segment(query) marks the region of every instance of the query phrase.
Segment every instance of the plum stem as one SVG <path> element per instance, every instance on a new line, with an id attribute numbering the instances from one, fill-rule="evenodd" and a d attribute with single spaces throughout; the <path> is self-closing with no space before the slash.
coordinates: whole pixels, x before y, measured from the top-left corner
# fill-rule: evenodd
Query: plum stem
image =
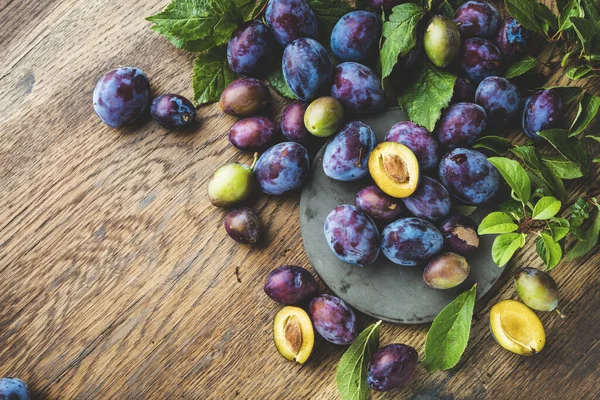
<path id="1" fill-rule="evenodd" d="M 561 319 L 566 319 L 566 315 L 561 312 L 560 310 L 556 309 L 554 310 L 557 312 Z"/>
<path id="2" fill-rule="evenodd" d="M 253 171 L 257 163 L 258 159 L 258 152 L 255 152 L 254 155 L 254 157 L 252 165 L 250 167 L 251 170 Z"/>

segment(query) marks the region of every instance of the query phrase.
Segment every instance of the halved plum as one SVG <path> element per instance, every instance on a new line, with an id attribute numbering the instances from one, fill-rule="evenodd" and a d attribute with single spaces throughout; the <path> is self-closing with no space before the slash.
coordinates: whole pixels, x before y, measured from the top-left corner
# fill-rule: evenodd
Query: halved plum
<path id="1" fill-rule="evenodd" d="M 310 355 L 314 346 L 314 332 L 312 323 L 307 313 L 301 308 L 293 306 L 286 306 L 276 314 L 273 327 L 274 341 L 277 349 L 282 356 L 291 361 L 295 361 L 300 364 L 306 362 Z"/>
<path id="2" fill-rule="evenodd" d="M 410 196 L 417 189 L 419 181 L 419 166 L 418 161 L 413 151 L 405 145 L 395 142 L 382 142 L 375 147 L 370 156 L 368 165 L 370 174 L 377 185 L 384 193 L 396 198 L 404 198 Z"/>

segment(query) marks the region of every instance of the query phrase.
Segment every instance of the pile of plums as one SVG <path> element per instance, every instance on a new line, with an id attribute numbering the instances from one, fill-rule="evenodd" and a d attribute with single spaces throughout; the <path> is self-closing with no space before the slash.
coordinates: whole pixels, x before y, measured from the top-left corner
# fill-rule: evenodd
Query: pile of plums
<path id="1" fill-rule="evenodd" d="M 269 297 L 279 303 L 286 305 L 275 316 L 273 328 L 275 345 L 282 356 L 289 360 L 303 364 L 309 357 L 315 344 L 314 329 L 325 341 L 338 345 L 348 345 L 353 343 L 358 335 L 357 317 L 351 307 L 338 297 L 327 294 L 319 294 L 319 286 L 310 272 L 298 266 L 284 265 L 270 272 L 265 280 L 264 291 Z M 402 387 L 411 381 L 418 363 L 418 353 L 412 346 L 394 343 L 382 347 L 372 355 L 367 371 L 367 383 L 373 390 L 386 391 Z"/>

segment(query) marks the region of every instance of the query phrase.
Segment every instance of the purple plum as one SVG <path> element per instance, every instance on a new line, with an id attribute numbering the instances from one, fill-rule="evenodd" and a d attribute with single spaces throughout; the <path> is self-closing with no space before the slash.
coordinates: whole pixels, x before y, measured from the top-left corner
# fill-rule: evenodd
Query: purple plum
<path id="1" fill-rule="evenodd" d="M 304 114 L 309 104 L 301 101 L 293 101 L 285 109 L 281 117 L 281 131 L 288 140 L 302 144 L 307 144 L 311 142 L 314 137 L 306 128 L 304 122 Z"/>
<path id="2" fill-rule="evenodd" d="M 557 91 L 551 90 L 542 90 L 535 93 L 525 101 L 522 117 L 522 126 L 527 136 L 535 141 L 539 141 L 542 139 L 537 133 L 543 130 L 556 128 L 560 128 L 563 122 L 564 114 L 564 106 L 561 98 Z"/>
<path id="3" fill-rule="evenodd" d="M 425 128 L 410 121 L 406 121 L 397 123 L 391 127 L 385 137 L 385 141 L 391 141 L 403 144 L 412 150 L 418 160 L 419 166 L 422 170 L 429 170 L 437 166 L 439 159 L 439 146 L 437 142 L 429 132 Z"/>
<path id="4" fill-rule="evenodd" d="M 353 62 L 343 62 L 334 68 L 333 84 L 331 87 L 331 95 L 339 100 L 347 111 L 360 114 L 365 114 L 379 111 L 384 108 L 385 103 L 384 92 L 381 85 L 381 81 L 374 71 L 364 65 Z"/>
<path id="5" fill-rule="evenodd" d="M 243 244 L 252 244 L 258 241 L 262 233 L 262 225 L 257 215 L 248 207 L 244 207 L 242 208 L 234 209 L 227 214 L 224 220 L 224 225 L 227 232 L 230 237 L 237 242 Z"/>
<path id="6" fill-rule="evenodd" d="M 151 116 L 159 125 L 168 130 L 178 130 L 188 128 L 192 125 L 196 114 L 196 110 L 192 103 L 186 98 L 182 96 L 174 94 L 165 94 L 155 98 L 151 106 Z"/>
<path id="7" fill-rule="evenodd" d="M 485 109 L 477 104 L 464 102 L 452 105 L 444 112 L 434 131 L 440 144 L 445 148 L 450 149 L 465 146 L 470 146 L 480 137 L 484 134 L 487 124 L 487 119 Z"/>
<path id="8" fill-rule="evenodd" d="M 408 217 L 396 221 L 386 226 L 382 233 L 381 250 L 386 257 L 391 261 L 399 265 L 406 266 L 414 266 L 422 264 L 442 250 L 443 246 L 443 237 L 437 228 L 431 223 L 423 219 L 412 217 Z"/>
<path id="9" fill-rule="evenodd" d="M 447 248 L 454 252 L 465 256 L 474 253 L 477 249 L 479 245 L 479 237 L 477 233 L 477 225 L 473 220 L 466 216 L 460 215 L 453 215 L 442 221 L 440 225 L 440 231 L 444 237 L 445 243 Z"/>
<path id="10" fill-rule="evenodd" d="M 265 117 L 259 116 L 255 116 L 242 119 L 236 122 L 231 128 L 228 134 L 228 139 L 231 144 L 241 150 L 250 151 L 262 151 L 274 144 L 280 135 L 280 128 L 275 122 Z"/>
<path id="11" fill-rule="evenodd" d="M 264 291 L 271 299 L 282 304 L 289 305 L 301 305 L 316 296 L 319 290 L 317 282 L 311 273 L 305 269 L 298 266 L 284 265 L 270 272 L 267 277 L 264 286 Z"/>
<path id="12" fill-rule="evenodd" d="M 331 34 L 330 41 L 330 45 L 333 52 L 341 61 L 367 62 L 376 57 L 379 49 L 379 44 L 381 33 L 381 24 L 380 19 L 375 13 L 364 11 L 353 11 L 344 15 L 336 24 Z"/>
<path id="13" fill-rule="evenodd" d="M 496 76 L 500 74 L 503 69 L 503 60 L 499 49 L 491 42 L 485 39 L 479 38 L 470 38 L 463 41 L 458 57 L 460 67 L 466 76 L 473 81 L 478 83 L 489 76 Z"/>
<path id="14" fill-rule="evenodd" d="M 480 36 L 484 37 L 493 35 L 498 31 L 500 24 L 500 15 L 498 11 L 494 6 L 487 2 L 476 0 L 471 0 L 466 2 L 455 11 L 455 20 L 463 38 L 474 36 Z"/>
<path id="15" fill-rule="evenodd" d="M 268 87 L 260 80 L 253 78 L 241 78 L 230 83 L 223 91 L 220 97 L 219 105 L 222 111 L 226 114 L 241 118 L 255 115 L 264 110 L 269 103 L 271 98 Z"/>
<path id="16" fill-rule="evenodd" d="M 385 222 L 389 223 L 399 218 L 405 210 L 405 208 L 400 200 L 392 197 L 386 194 L 376 186 L 372 185 L 373 186 L 368 186 L 359 191 L 356 197 L 356 205 L 359 210 L 367 214 L 376 221 Z"/>
<path id="17" fill-rule="evenodd" d="M 404 205 L 414 216 L 434 222 L 449 215 L 451 210 L 451 202 L 450 195 L 446 188 L 440 183 L 434 179 L 426 176 L 420 176 L 419 185 L 416 191 L 411 195 L 403 199 Z"/>
<path id="18" fill-rule="evenodd" d="M 523 27 L 518 21 L 511 17 L 508 17 L 503 21 L 497 34 L 495 43 L 506 60 L 513 61 L 520 59 L 525 54 L 531 31 Z"/>
<path id="19" fill-rule="evenodd" d="M 284 142 L 275 145 L 265 151 L 260 157 L 254 169 L 257 181 L 262 191 L 267 194 L 274 195 L 280 195 L 300 188 L 308 175 L 310 164 L 307 150 L 300 144 L 293 142 Z"/>
<path id="20" fill-rule="evenodd" d="M 475 102 L 484 108 L 486 112 L 489 123 L 500 123 L 507 122 L 515 118 L 520 110 L 521 100 L 519 91 L 516 86 L 503 77 L 494 76 L 485 78 L 478 86 L 475 96 Z"/>
<path id="21" fill-rule="evenodd" d="M 364 177 L 368 175 L 368 161 L 370 154 L 374 147 L 376 142 L 375 136 L 371 128 L 367 125 L 358 121 L 352 121 L 345 125 L 342 129 L 327 145 L 323 157 L 323 168 L 326 175 L 333 179 L 341 181 L 353 181 Z"/>
<path id="22" fill-rule="evenodd" d="M 469 79 L 464 77 L 458 76 L 454 88 L 454 92 L 453 97 L 451 102 L 453 103 L 466 102 L 473 103 L 475 98 L 475 94 L 477 87 L 477 85 Z"/>
<path id="23" fill-rule="evenodd" d="M 309 101 L 326 93 L 331 83 L 332 75 L 332 66 L 330 58 L 325 48 L 318 41 L 308 38 L 301 38 L 294 41 L 286 47 L 283 54 L 282 63 L 283 74 L 286 82 L 290 89 L 300 100 Z"/>
<path id="24" fill-rule="evenodd" d="M 331 343 L 339 345 L 348 345 L 354 342 L 358 334 L 356 316 L 353 310 L 340 298 L 326 294 L 320 294 L 311 301 L 309 308 L 309 314 L 315 329 L 324 339 Z"/>
<path id="25" fill-rule="evenodd" d="M 285 46 L 299 38 L 309 38 L 316 39 L 318 35 L 318 21 L 313 11 L 305 0 L 269 0 L 264 17 L 267 24 L 279 44 Z"/>
<path id="26" fill-rule="evenodd" d="M 272 34 L 265 24 L 258 20 L 252 20 L 244 23 L 233 33 L 228 43 L 227 50 L 227 58 L 230 68 L 239 75 L 257 77 L 265 76 L 270 70 L 272 66 L 273 56 L 273 50 L 275 42 Z"/>
<path id="27" fill-rule="evenodd" d="M 370 361 L 367 372 L 367 384 L 373 390 L 385 392 L 401 388 L 407 385 L 412 380 L 418 364 L 418 353 L 413 347 L 403 344 L 398 344 L 394 343 L 382 347 L 373 354 Z"/>

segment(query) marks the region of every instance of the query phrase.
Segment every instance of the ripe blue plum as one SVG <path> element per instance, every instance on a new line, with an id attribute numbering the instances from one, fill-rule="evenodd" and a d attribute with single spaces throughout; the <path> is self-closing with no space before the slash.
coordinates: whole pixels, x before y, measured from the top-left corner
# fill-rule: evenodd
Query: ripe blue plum
<path id="1" fill-rule="evenodd" d="M 473 81 L 478 83 L 488 76 L 495 76 L 499 75 L 503 69 L 503 60 L 499 49 L 491 42 L 485 39 L 479 38 L 469 38 L 463 41 L 458 57 L 460 67 L 466 76 Z"/>
<path id="2" fill-rule="evenodd" d="M 301 38 L 295 40 L 285 48 L 283 55 L 282 64 L 283 74 L 286 82 L 291 90 L 300 100 L 309 101 L 327 92 L 332 78 L 332 66 L 330 58 L 325 48 L 318 41 L 308 38 Z"/>
<path id="3" fill-rule="evenodd" d="M 458 148 L 451 151 L 442 157 L 439 166 L 439 176 L 442 183 L 455 198 L 465 203 L 473 205 L 477 205 L 485 203 L 494 198 L 500 189 L 501 185 L 500 177 L 496 168 L 487 160 L 486 156 L 475 150 L 462 148 Z"/>
<path id="4" fill-rule="evenodd" d="M 370 154 L 374 147 L 376 142 L 375 136 L 371 128 L 367 125 L 358 121 L 351 121 L 343 127 L 341 131 L 328 143 L 323 156 L 323 168 L 326 175 L 333 179 L 341 181 L 353 181 L 365 177 L 368 173 L 368 161 Z"/>
<path id="5" fill-rule="evenodd" d="M 235 123 L 230 129 L 228 135 L 228 139 L 231 144 L 239 149 L 249 151 L 262 151 L 274 144 L 280 135 L 280 128 L 276 123 L 268 118 L 260 116 L 255 116 L 242 119 Z"/>
<path id="6" fill-rule="evenodd" d="M 497 34 L 495 43 L 506 60 L 510 61 L 514 61 L 521 58 L 525 54 L 531 31 L 523 27 L 518 21 L 511 17 L 508 17 L 503 21 Z"/>
<path id="7" fill-rule="evenodd" d="M 105 124 L 113 128 L 117 128 L 133 122 L 140 118 L 147 110 L 150 103 L 150 84 L 147 76 L 142 70 L 132 67 L 122 67 L 107 72 L 97 83 L 93 92 L 93 106 L 96 113 Z"/>
<path id="8" fill-rule="evenodd" d="M 353 11 L 344 15 L 336 24 L 331 34 L 330 41 L 330 45 L 333 52 L 342 62 L 348 61 L 365 62 L 377 55 L 381 33 L 381 24 L 380 19 L 375 13 L 364 11 Z"/>
<path id="9" fill-rule="evenodd" d="M 440 232 L 433 224 L 426 220 L 414 217 L 410 217 L 396 220 L 384 228 L 382 235 L 381 248 L 383 253 L 390 261 L 403 266 L 414 266 L 422 264 L 442 250 L 443 246 L 443 238 Z"/>
<path id="10" fill-rule="evenodd" d="M 369 216 L 350 205 L 340 205 L 330 212 L 326 219 L 324 226 L 324 233 L 328 244 L 333 253 L 340 259 L 347 263 L 359 265 L 368 265 L 375 261 L 379 253 L 379 233 L 376 226 Z"/>
<path id="11" fill-rule="evenodd" d="M 331 343 L 339 345 L 348 345 L 354 342 L 357 336 L 357 320 L 354 312 L 341 298 L 326 294 L 320 294 L 311 301 L 309 308 L 309 314 L 315 329 L 324 339 Z"/>
<path id="12" fill-rule="evenodd" d="M 5 377 L 0 379 L 0 400 L 30 400 L 31 398 L 30 392 L 28 387 L 26 383 L 20 379 L 11 377 Z"/>
<path id="13" fill-rule="evenodd" d="M 300 144 L 293 142 L 284 142 L 275 145 L 264 152 L 260 157 L 254 169 L 257 181 L 262 191 L 267 194 L 276 195 L 280 195 L 300 188 L 308 175 L 310 164 L 307 150 Z"/>
<path id="14" fill-rule="evenodd" d="M 243 244 L 252 244 L 258 241 L 262 233 L 262 225 L 257 215 L 248 207 L 243 207 L 230 211 L 226 216 L 224 220 L 224 224 L 226 231 L 231 238 L 237 242 Z"/>
<path id="15" fill-rule="evenodd" d="M 356 197 L 356 205 L 359 210 L 367 214 L 376 221 L 385 222 L 389 223 L 399 218 L 405 210 L 405 208 L 399 199 L 394 198 L 386 194 L 376 186 L 372 185 L 373 186 L 368 186 L 359 191 Z"/>
<path id="16" fill-rule="evenodd" d="M 387 14 L 389 14 L 392 12 L 392 8 L 398 5 L 403 1 L 401 0 L 369 0 L 369 5 L 372 10 L 379 12 L 382 10 Z"/>
<path id="17" fill-rule="evenodd" d="M 520 109 L 521 103 L 520 93 L 516 86 L 503 77 L 494 76 L 485 78 L 478 86 L 475 96 L 475 102 L 484 108 L 490 123 L 498 123 L 507 122 L 516 117 Z"/>
<path id="18" fill-rule="evenodd" d="M 449 215 L 451 210 L 451 199 L 448 190 L 440 183 L 434 179 L 426 176 L 421 176 L 417 190 L 411 195 L 403 199 L 404 205 L 414 216 L 434 222 Z"/>
<path id="19" fill-rule="evenodd" d="M 437 142 L 429 132 L 425 128 L 410 121 L 405 121 L 394 124 L 385 136 L 385 141 L 391 141 L 403 144 L 412 150 L 418 160 L 419 166 L 422 170 L 428 170 L 436 167 L 439 160 L 439 146 Z"/>
<path id="20" fill-rule="evenodd" d="M 458 76 L 454 88 L 453 98 L 451 102 L 453 103 L 466 102 L 473 103 L 475 98 L 475 94 L 477 87 L 477 85 L 469 79 L 464 77 Z"/>
<path id="21" fill-rule="evenodd" d="M 371 389 L 379 391 L 389 391 L 397 389 L 407 385 L 413 378 L 418 362 L 418 353 L 413 347 L 403 344 L 398 344 L 394 343 L 382 347 L 373 354 L 370 361 L 367 372 L 367 383 Z"/>
<path id="22" fill-rule="evenodd" d="M 319 290 L 317 282 L 311 273 L 305 269 L 298 266 L 284 265 L 270 272 L 267 277 L 264 286 L 264 291 L 271 299 L 282 304 L 289 305 L 299 305 L 304 303 L 316 296 Z"/>
<path id="23" fill-rule="evenodd" d="M 151 106 L 151 114 L 153 119 L 162 127 L 169 130 L 176 130 L 188 128 L 192 125 L 196 114 L 196 110 L 193 104 L 186 98 L 182 96 L 174 94 L 165 94 L 155 98 Z"/>
<path id="24" fill-rule="evenodd" d="M 382 88 L 380 79 L 373 70 L 361 64 L 353 62 L 345 62 L 336 66 L 334 70 L 333 83 L 331 87 L 331 95 L 340 101 L 347 111 L 362 114 L 373 113 L 381 110 L 385 104 L 384 92 Z"/>
<path id="25" fill-rule="evenodd" d="M 304 115 L 309 103 L 298 101 L 292 101 L 286 108 L 282 114 L 280 127 L 283 134 L 289 141 L 305 144 L 309 143 L 314 137 L 306 128 L 304 124 Z"/>
<path id="26" fill-rule="evenodd" d="M 262 111 L 269 103 L 271 97 L 269 90 L 263 81 L 253 78 L 241 78 L 230 83 L 223 91 L 220 97 L 219 105 L 222 111 L 226 114 L 241 118 L 254 115 Z"/>
<path id="27" fill-rule="evenodd" d="M 269 0 L 268 4 L 265 11 L 265 21 L 279 44 L 285 46 L 299 38 L 309 38 L 316 39 L 318 35 L 318 21 L 313 11 L 305 0 Z"/>
<path id="28" fill-rule="evenodd" d="M 463 38 L 474 36 L 480 36 L 484 37 L 493 35 L 497 32 L 500 26 L 500 15 L 498 11 L 494 6 L 487 2 L 476 0 L 472 0 L 466 2 L 455 11 L 455 20 Z"/>
<path id="29" fill-rule="evenodd" d="M 522 126 L 527 136 L 536 141 L 543 139 L 536 133 L 547 129 L 560 128 L 563 122 L 564 114 L 564 106 L 561 98 L 557 91 L 551 90 L 542 90 L 535 93 L 525 101 L 522 117 Z"/>
<path id="30" fill-rule="evenodd" d="M 477 225 L 473 220 L 466 216 L 460 215 L 453 215 L 442 221 L 440 225 L 440 231 L 444 238 L 446 246 L 451 251 L 465 256 L 471 254 L 477 250 L 480 241 L 477 232 Z"/>
<path id="31" fill-rule="evenodd" d="M 272 66 L 273 56 L 273 50 L 275 43 L 272 33 L 262 21 L 254 20 L 242 24 L 232 35 L 228 43 L 227 50 L 227 57 L 228 63 L 231 69 L 238 74 L 245 76 L 261 77 L 268 73 Z"/>
<path id="32" fill-rule="evenodd" d="M 487 124 L 487 116 L 484 108 L 476 104 L 463 102 L 451 105 L 443 114 L 434 131 L 440 144 L 447 149 L 472 145 L 480 137 L 484 134 Z"/>

